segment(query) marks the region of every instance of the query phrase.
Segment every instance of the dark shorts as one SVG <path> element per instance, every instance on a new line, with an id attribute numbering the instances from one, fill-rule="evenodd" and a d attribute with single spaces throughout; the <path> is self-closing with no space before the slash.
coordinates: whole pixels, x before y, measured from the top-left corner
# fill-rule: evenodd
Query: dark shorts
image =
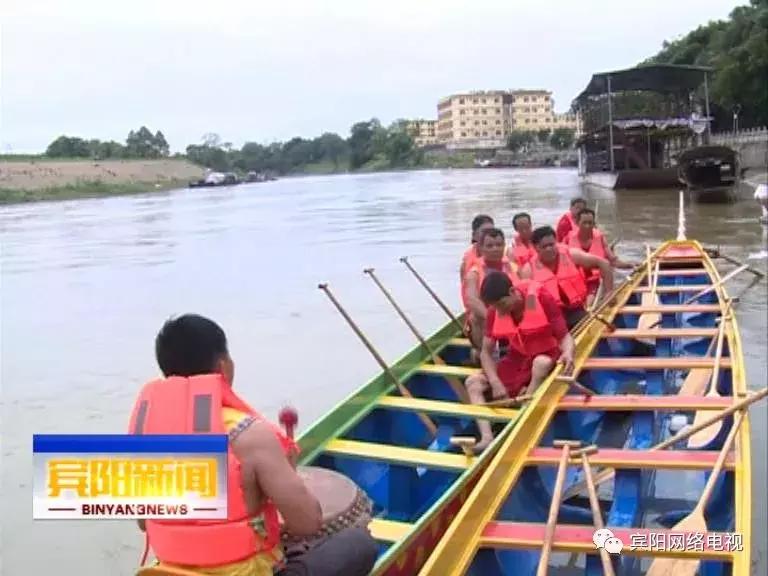
<path id="1" fill-rule="evenodd" d="M 285 567 L 275 574 L 279 576 L 367 576 L 375 564 L 379 550 L 378 544 L 366 529 L 351 527 L 343 530 L 331 536 L 304 554 L 288 557 Z"/>

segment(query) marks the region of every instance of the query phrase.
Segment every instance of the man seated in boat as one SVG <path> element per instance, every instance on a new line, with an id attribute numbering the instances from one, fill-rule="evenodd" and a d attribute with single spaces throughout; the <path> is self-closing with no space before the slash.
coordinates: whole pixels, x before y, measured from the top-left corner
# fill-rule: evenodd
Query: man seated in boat
<path id="1" fill-rule="evenodd" d="M 510 261 L 515 263 L 519 268 L 529 262 L 536 253 L 535 248 L 531 240 L 533 231 L 531 218 L 528 213 L 522 212 L 515 215 L 512 220 L 513 226 L 516 232 L 511 244 L 507 251 L 507 256 Z"/>
<path id="2" fill-rule="evenodd" d="M 520 269 L 519 274 L 521 279 L 533 279 L 542 285 L 558 303 L 565 317 L 569 330 L 573 328 L 586 314 L 585 308 L 588 294 L 586 282 L 580 268 L 599 268 L 605 294 L 613 290 L 613 270 L 607 260 L 566 245 L 557 243 L 554 230 L 549 226 L 543 226 L 534 230 L 532 238 L 537 254 L 530 262 Z"/>
<path id="3" fill-rule="evenodd" d="M 497 228 L 491 228 L 483 231 L 479 238 L 479 244 L 481 248 L 481 258 L 475 262 L 465 275 L 464 282 L 465 300 L 467 304 L 467 315 L 470 341 L 477 354 L 482 345 L 487 309 L 481 298 L 481 287 L 484 277 L 491 271 L 498 271 L 506 273 L 512 278 L 517 279 L 516 268 L 505 256 L 506 245 L 503 231 Z"/>
<path id="4" fill-rule="evenodd" d="M 602 233 L 597 227 L 595 220 L 595 211 L 589 208 L 583 208 L 577 218 L 578 228 L 569 233 L 566 244 L 573 248 L 579 249 L 587 253 L 608 261 L 614 269 L 631 269 L 636 265 L 619 259 L 611 249 Z M 582 268 L 581 270 L 585 278 L 588 293 L 587 308 L 591 306 L 596 296 L 600 284 L 601 276 L 599 268 Z"/>
<path id="5" fill-rule="evenodd" d="M 180 434 L 209 433 L 229 435 L 230 455 L 228 466 L 228 519 L 219 521 L 149 520 L 140 522 L 141 529 L 146 531 L 149 545 L 161 566 L 182 568 L 195 573 L 222 576 L 261 576 L 307 574 L 368 574 L 377 557 L 378 547 L 368 531 L 352 528 L 340 531 L 303 555 L 286 559 L 281 548 L 281 516 L 286 530 L 297 536 L 315 535 L 322 527 L 322 507 L 294 468 L 298 446 L 275 425 L 267 421 L 233 391 L 234 366 L 223 330 L 211 320 L 197 315 L 186 315 L 166 321 L 156 338 L 156 359 L 164 376 L 143 386 L 131 416 L 130 432 L 134 434 Z"/>
<path id="6" fill-rule="evenodd" d="M 566 372 L 572 368 L 574 349 L 574 342 L 559 306 L 552 296 L 536 281 L 514 281 L 509 275 L 498 272 L 490 272 L 483 281 L 481 292 L 482 300 L 489 306 L 480 356 L 483 371 L 468 378 L 466 384 L 470 401 L 475 404 L 484 404 L 487 391 L 493 399 L 515 397 L 523 393 L 533 393 L 549 374 L 557 361 L 564 362 Z M 494 439 L 489 421 L 477 421 L 481 438 L 475 448 L 479 453 Z M 497 344 L 503 341 L 508 342 L 508 352 L 498 363 L 493 357 Z"/>
<path id="7" fill-rule="evenodd" d="M 473 219 L 471 225 L 471 244 L 467 249 L 463 255 L 460 267 L 460 282 L 463 283 L 466 272 L 481 258 L 480 247 L 478 243 L 480 235 L 484 230 L 492 228 L 495 226 L 493 218 L 487 215 L 479 214 Z"/>
<path id="8" fill-rule="evenodd" d="M 586 201 L 582 198 L 578 197 L 571 200 L 570 205 L 570 209 L 562 215 L 557 224 L 556 231 L 557 232 L 556 236 L 557 242 L 565 242 L 570 232 L 578 227 L 577 218 L 580 211 L 587 207 Z"/>

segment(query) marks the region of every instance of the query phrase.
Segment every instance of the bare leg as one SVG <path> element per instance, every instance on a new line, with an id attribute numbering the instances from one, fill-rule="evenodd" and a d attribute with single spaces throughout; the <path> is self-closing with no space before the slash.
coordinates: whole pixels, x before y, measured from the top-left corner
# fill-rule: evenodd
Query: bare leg
<path id="1" fill-rule="evenodd" d="M 547 355 L 538 355 L 534 360 L 532 366 L 532 372 L 531 381 L 527 389 L 527 393 L 532 394 L 537 390 L 540 385 L 547 377 L 556 363 Z"/>
<path id="2" fill-rule="evenodd" d="M 470 321 L 470 340 L 474 349 L 476 350 L 478 354 L 482 346 L 483 337 L 485 328 L 485 323 L 482 318 L 478 318 L 473 315 Z"/>
<path id="3" fill-rule="evenodd" d="M 489 383 L 483 374 L 476 374 L 469 377 L 465 383 L 471 404 L 485 404 L 484 392 L 489 388 Z M 480 440 L 474 447 L 476 453 L 482 452 L 493 440 L 493 435 L 490 423 L 486 420 L 477 420 L 476 422 L 480 435 Z"/>

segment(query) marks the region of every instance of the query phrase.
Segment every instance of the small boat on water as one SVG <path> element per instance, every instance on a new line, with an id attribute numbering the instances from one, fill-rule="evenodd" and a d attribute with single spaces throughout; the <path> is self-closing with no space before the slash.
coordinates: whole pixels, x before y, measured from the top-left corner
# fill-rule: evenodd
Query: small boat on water
<path id="1" fill-rule="evenodd" d="M 194 182 L 190 182 L 188 186 L 190 188 L 212 187 L 227 186 L 231 186 L 239 184 L 242 182 L 235 173 L 208 172 L 204 178 Z"/>
<path id="2" fill-rule="evenodd" d="M 740 181 L 739 158 L 737 152 L 728 146 L 701 146 L 683 151 L 678 158 L 678 174 L 680 179 L 686 186 L 695 201 L 702 202 L 729 202 L 736 199 L 738 186 Z"/>
<path id="3" fill-rule="evenodd" d="M 700 243 L 683 239 L 663 243 L 593 314 L 593 320 L 576 338 L 575 371 L 563 380 L 558 368 L 537 392 L 484 471 L 464 505 L 419 574 L 424 576 L 569 574 L 666 575 L 749 575 L 751 538 L 751 463 L 749 422 L 744 406 L 768 394 L 766 389 L 747 398 L 747 385 L 738 326 L 718 271 Z M 572 387 L 574 378 L 593 393 L 587 394 Z"/>

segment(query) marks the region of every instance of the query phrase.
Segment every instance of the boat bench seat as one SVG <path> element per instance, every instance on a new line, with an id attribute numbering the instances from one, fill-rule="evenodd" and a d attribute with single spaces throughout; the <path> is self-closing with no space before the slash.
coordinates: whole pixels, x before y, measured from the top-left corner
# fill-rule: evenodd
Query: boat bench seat
<path id="1" fill-rule="evenodd" d="M 721 312 L 721 307 L 717 304 L 693 304 L 685 305 L 681 304 L 679 305 L 654 305 L 650 306 L 634 305 L 624 306 L 617 311 L 621 314 L 636 314 L 655 313 L 664 314 L 687 313 L 706 313 Z"/>
<path id="2" fill-rule="evenodd" d="M 628 339 L 639 338 L 671 338 L 698 338 L 713 337 L 717 336 L 718 328 L 656 328 L 652 329 L 634 328 L 632 329 L 617 329 L 611 332 L 606 331 L 602 333 L 602 338 L 624 338 Z"/>
<path id="3" fill-rule="evenodd" d="M 515 419 L 519 414 L 519 410 L 515 409 L 490 407 L 464 403 L 415 398 L 409 398 L 398 396 L 384 396 L 379 399 L 376 405 L 377 408 L 387 408 L 448 416 L 479 418 L 500 421 L 507 421 Z"/>
<path id="4" fill-rule="evenodd" d="M 449 453 L 397 446 L 393 445 L 342 439 L 334 439 L 326 443 L 323 449 L 325 453 L 341 456 L 362 458 L 368 460 L 374 460 L 394 464 L 406 465 L 453 471 L 465 471 L 474 461 L 476 457 L 463 454 Z"/>
<path id="5" fill-rule="evenodd" d="M 606 526 L 624 543 L 622 555 L 732 561 L 734 553 L 723 546 L 715 546 L 715 542 L 728 542 L 728 534 L 715 532 L 701 533 L 676 532 L 659 528 L 642 528 Z M 546 527 L 544 523 L 532 523 L 493 521 L 485 525 L 478 543 L 480 547 L 490 547 L 502 549 L 542 549 Z M 595 554 L 595 545 L 593 540 L 594 526 L 556 524 L 552 547 L 552 551 Z M 697 550 L 692 546 L 673 547 L 671 546 L 649 547 L 651 534 L 664 534 L 664 542 L 670 541 L 672 533 L 678 538 L 683 535 L 683 543 L 688 542 L 688 534 L 695 535 L 703 534 L 702 549 Z M 718 538 L 710 538 L 709 534 L 721 536 Z M 653 536 L 657 540 L 661 540 L 661 536 Z"/>
<path id="6" fill-rule="evenodd" d="M 702 291 L 711 287 L 711 284 L 697 284 L 695 285 L 687 285 L 665 286 L 656 286 L 656 294 L 673 293 L 696 292 Z M 648 286 L 639 286 L 632 291 L 635 292 L 651 292 L 651 288 Z"/>
<path id="7" fill-rule="evenodd" d="M 714 466 L 719 455 L 719 451 L 688 450 L 641 450 L 600 448 L 597 452 L 589 457 L 590 465 L 609 467 L 619 469 L 656 469 L 679 470 L 711 470 Z M 526 460 L 527 466 L 544 465 L 557 466 L 562 455 L 562 450 L 555 448 L 535 448 L 529 454 Z M 729 470 L 734 469 L 735 459 L 732 451 L 726 459 L 724 469 Z"/>
<path id="8" fill-rule="evenodd" d="M 587 359 L 582 365 L 582 370 L 609 370 L 630 369 L 653 370 L 677 369 L 681 370 L 701 368 L 713 369 L 716 361 L 711 357 L 600 357 Z M 731 368 L 731 359 L 727 357 L 722 357 L 719 362 L 720 368 Z"/>
<path id="9" fill-rule="evenodd" d="M 369 522 L 368 527 L 374 539 L 383 542 L 397 542 L 403 539 L 413 528 L 413 524 L 409 523 L 375 518 Z"/>
<path id="10" fill-rule="evenodd" d="M 428 374 L 444 376 L 461 377 L 467 377 L 480 372 L 480 368 L 446 365 L 440 365 L 425 363 L 418 367 L 418 372 L 422 374 Z"/>
<path id="11" fill-rule="evenodd" d="M 627 411 L 687 411 L 710 410 L 724 410 L 734 403 L 733 397 L 708 396 L 652 395 L 618 394 L 594 395 L 590 396 L 580 395 L 565 395 L 558 404 L 558 410 L 580 410 Z"/>

